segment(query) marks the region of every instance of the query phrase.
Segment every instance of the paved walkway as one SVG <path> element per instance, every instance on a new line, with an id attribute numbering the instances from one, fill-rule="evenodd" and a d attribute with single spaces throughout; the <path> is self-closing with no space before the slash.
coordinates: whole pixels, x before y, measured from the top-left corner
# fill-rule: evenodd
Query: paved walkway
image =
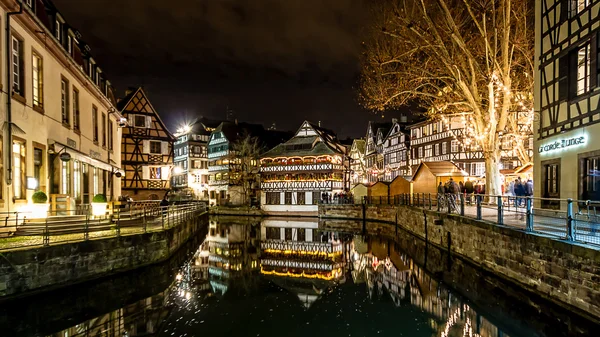
<path id="1" fill-rule="evenodd" d="M 562 239 L 566 239 L 567 233 L 567 221 L 565 212 L 558 212 L 533 209 L 533 231 Z M 600 245 L 600 223 L 595 216 L 588 216 L 584 214 L 575 214 L 574 218 L 575 232 L 574 240 L 591 244 Z M 503 208 L 503 225 L 521 229 L 526 229 L 526 209 L 523 207 L 516 208 L 512 206 Z M 496 205 L 482 205 L 482 219 L 492 222 L 498 223 L 498 210 Z M 467 204 L 465 207 L 465 216 L 471 218 L 476 218 L 477 214 L 477 206 Z M 460 205 L 458 205 L 458 210 L 451 212 L 455 214 L 460 212 Z M 433 205 L 431 210 L 437 210 L 437 206 Z M 554 215 L 542 215 L 542 212 L 550 214 L 555 213 Z M 441 210 L 441 212 L 447 212 L 447 208 Z M 421 208 L 430 209 L 427 206 Z"/>

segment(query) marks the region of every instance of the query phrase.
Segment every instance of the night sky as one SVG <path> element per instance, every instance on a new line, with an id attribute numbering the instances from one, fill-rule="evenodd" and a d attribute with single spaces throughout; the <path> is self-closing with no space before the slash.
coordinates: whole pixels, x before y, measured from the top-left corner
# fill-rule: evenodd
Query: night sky
<path id="1" fill-rule="evenodd" d="M 237 120 L 260 123 L 267 127 L 276 122 L 277 129 L 296 130 L 303 119 L 322 121 L 322 125 L 336 131 L 340 137 L 357 137 L 365 135 L 368 119 L 381 120 L 381 116 L 363 110 L 357 102 L 356 88 L 358 84 L 361 31 L 368 22 L 368 13 L 364 0 L 140 0 L 52 0 L 68 22 L 82 33 L 83 39 L 91 46 L 93 55 L 117 89 L 118 97 L 123 97 L 126 87 L 143 85 L 154 105 L 172 131 L 180 124 L 197 116 L 225 119 L 227 107 L 233 110 Z"/>

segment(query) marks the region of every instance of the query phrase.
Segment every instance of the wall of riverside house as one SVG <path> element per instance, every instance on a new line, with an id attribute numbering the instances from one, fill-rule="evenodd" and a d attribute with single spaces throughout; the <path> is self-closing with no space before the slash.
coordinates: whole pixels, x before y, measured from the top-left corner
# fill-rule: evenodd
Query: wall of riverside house
<path id="1" fill-rule="evenodd" d="M 19 295 L 30 292 L 48 290 L 130 270 L 160 262 L 165 261 L 181 247 L 202 228 L 208 226 L 208 213 L 203 214 L 189 219 L 180 225 L 161 231 L 55 245 L 44 247 L 2 252 L 0 262 L 0 297 Z"/>
<path id="2" fill-rule="evenodd" d="M 526 232 L 522 230 L 500 226 L 488 222 L 430 211 L 407 206 L 369 205 L 365 208 L 367 220 L 383 221 L 388 223 L 368 223 L 367 229 L 383 234 L 394 235 L 395 229 L 396 217 L 400 228 L 443 248 L 447 248 L 450 240 L 450 248 L 451 252 L 502 278 L 512 281 L 524 288 L 588 317 L 600 321 L 600 250 L 582 244 L 572 243 Z M 319 205 L 319 214 L 322 219 L 362 219 L 362 205 Z M 361 227 L 360 222 L 347 222 L 357 229 Z"/>

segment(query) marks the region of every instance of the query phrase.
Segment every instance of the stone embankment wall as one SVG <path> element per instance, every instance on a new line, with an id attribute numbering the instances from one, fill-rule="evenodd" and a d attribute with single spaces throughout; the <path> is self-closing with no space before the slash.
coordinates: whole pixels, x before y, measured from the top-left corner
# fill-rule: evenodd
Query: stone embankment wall
<path id="1" fill-rule="evenodd" d="M 60 287 L 106 276 L 165 261 L 181 247 L 202 228 L 208 226 L 208 216 L 206 212 L 201 215 L 194 217 L 175 227 L 161 231 L 61 244 L 52 246 L 11 251 L 0 253 L 0 297 L 10 297 L 36 291 L 41 291 Z"/>
<path id="2" fill-rule="evenodd" d="M 445 249 L 478 266 L 539 295 L 569 308 L 596 321 L 600 321 L 600 249 L 581 244 L 569 242 L 491 223 L 407 206 L 367 205 L 364 210 L 366 219 L 391 223 L 375 226 L 374 230 L 387 234 L 394 234 L 396 223 L 401 228 L 433 244 Z M 353 219 L 363 219 L 363 205 L 322 205 L 319 209 L 320 218 Z M 347 222 L 358 229 L 361 222 Z"/>

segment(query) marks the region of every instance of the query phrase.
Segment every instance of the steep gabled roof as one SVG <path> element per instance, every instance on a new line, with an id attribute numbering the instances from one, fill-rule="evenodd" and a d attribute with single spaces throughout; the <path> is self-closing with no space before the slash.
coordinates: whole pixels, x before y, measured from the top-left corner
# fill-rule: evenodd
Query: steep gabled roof
<path id="1" fill-rule="evenodd" d="M 168 129 L 160 117 L 160 116 L 156 110 L 152 105 L 145 92 L 142 87 L 139 87 L 135 90 L 131 90 L 131 92 L 124 97 L 117 105 L 117 109 L 123 114 L 126 112 L 130 112 L 134 114 L 138 111 L 130 110 L 132 111 L 125 110 L 131 101 L 132 102 L 137 95 L 138 97 L 138 93 L 140 93 L 145 101 L 144 105 L 147 104 L 161 126 L 165 131 L 170 138 L 174 140 L 175 138 L 171 132 Z"/>
<path id="2" fill-rule="evenodd" d="M 354 139 L 351 151 L 353 151 L 355 150 L 360 153 L 364 153 L 366 148 L 366 143 L 364 139 L 358 138 L 360 139 Z"/>
<path id="3" fill-rule="evenodd" d="M 265 153 L 262 157 L 291 156 L 316 156 L 328 154 L 346 154 L 346 147 L 340 143 L 333 131 L 321 127 L 305 120 L 299 129 L 291 139 L 274 147 Z"/>
<path id="4" fill-rule="evenodd" d="M 412 180 L 414 179 L 423 167 L 426 167 L 434 176 L 439 177 L 468 176 L 468 173 L 461 169 L 454 163 L 450 161 L 438 161 L 436 162 L 421 162 L 415 171 Z"/>

